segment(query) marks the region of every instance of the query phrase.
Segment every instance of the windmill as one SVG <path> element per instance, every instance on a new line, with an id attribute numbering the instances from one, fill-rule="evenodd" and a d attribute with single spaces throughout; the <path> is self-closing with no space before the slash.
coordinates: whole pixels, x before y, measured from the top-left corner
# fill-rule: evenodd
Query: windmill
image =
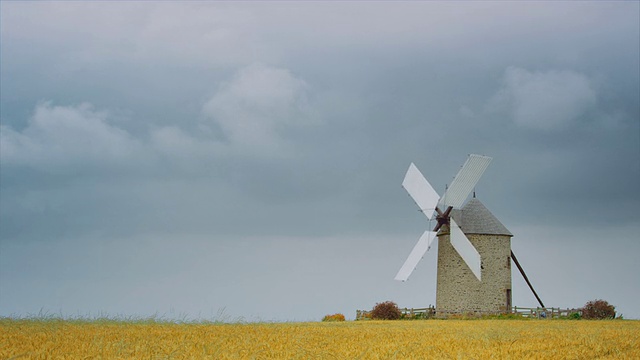
<path id="1" fill-rule="evenodd" d="M 430 247 L 435 238 L 439 237 L 436 311 L 451 312 L 489 312 L 511 310 L 511 259 L 517 265 L 540 304 L 544 306 L 533 289 L 511 249 L 511 234 L 476 197 L 464 204 L 491 161 L 491 157 L 471 154 L 457 174 L 451 184 L 441 197 L 437 193 L 413 163 L 409 167 L 402 184 L 422 212 L 430 222 L 435 218 L 436 224 L 432 230 L 425 230 L 396 276 L 395 280 L 406 281 Z"/>

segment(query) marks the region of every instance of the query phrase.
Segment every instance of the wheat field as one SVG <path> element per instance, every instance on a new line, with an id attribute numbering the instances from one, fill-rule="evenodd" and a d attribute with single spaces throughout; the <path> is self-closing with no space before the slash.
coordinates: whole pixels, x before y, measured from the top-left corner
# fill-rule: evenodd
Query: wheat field
<path id="1" fill-rule="evenodd" d="M 640 359 L 640 321 L 618 320 L 609 321 L 527 320 L 451 320 L 334 322 L 217 324 L 213 323 L 177 323 L 146 321 L 106 321 L 22 320 L 5 318 L 0 320 L 0 359 Z"/>

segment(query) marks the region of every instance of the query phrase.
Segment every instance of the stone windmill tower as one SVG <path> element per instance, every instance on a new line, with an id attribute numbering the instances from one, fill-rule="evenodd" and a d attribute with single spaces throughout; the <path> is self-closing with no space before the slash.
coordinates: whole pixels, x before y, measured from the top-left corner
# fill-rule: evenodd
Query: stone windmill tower
<path id="1" fill-rule="evenodd" d="M 440 313 L 454 312 L 463 313 L 474 312 L 485 313 L 510 311 L 512 304 L 511 269 L 511 232 L 475 197 L 470 200 L 459 210 L 453 210 L 451 215 L 472 245 L 478 251 L 481 261 L 480 269 L 481 273 L 481 282 L 477 279 L 452 245 L 449 226 L 442 226 L 438 234 L 438 250 L 436 311 Z"/>
<path id="2" fill-rule="evenodd" d="M 510 311 L 512 295 L 511 278 L 511 258 L 515 259 L 511 250 L 511 233 L 475 196 L 466 203 L 466 200 L 493 158 L 471 154 L 441 198 L 416 167 L 411 163 L 402 185 L 431 222 L 435 218 L 437 224 L 433 230 L 424 232 L 395 278 L 400 281 L 406 281 L 420 260 L 429 249 L 436 236 L 439 240 L 438 253 L 436 311 L 443 316 L 449 313 L 489 313 Z"/>

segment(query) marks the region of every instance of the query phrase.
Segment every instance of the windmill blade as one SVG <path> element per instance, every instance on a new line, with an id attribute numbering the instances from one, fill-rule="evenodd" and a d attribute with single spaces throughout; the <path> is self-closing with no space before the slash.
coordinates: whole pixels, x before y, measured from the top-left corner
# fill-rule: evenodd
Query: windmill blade
<path id="1" fill-rule="evenodd" d="M 473 154 L 471 154 L 466 161 L 455 177 L 453 181 L 438 204 L 441 208 L 445 208 L 449 206 L 456 208 L 461 208 L 464 202 L 471 192 L 488 166 L 492 159 L 491 157 Z"/>
<path id="2" fill-rule="evenodd" d="M 451 244 L 472 271 L 479 281 L 481 281 L 481 260 L 480 255 L 473 245 L 462 231 L 453 218 L 450 218 L 450 240 Z"/>
<path id="3" fill-rule="evenodd" d="M 433 216 L 433 213 L 438 203 L 439 197 L 437 193 L 413 163 L 411 163 L 403 181 L 402 185 L 428 219 L 431 220 Z"/>
<path id="4" fill-rule="evenodd" d="M 418 263 L 422 258 L 426 252 L 430 249 L 432 243 L 436 236 L 436 232 L 429 231 L 425 231 L 416 244 L 405 262 L 397 274 L 394 280 L 401 281 L 406 281 L 416 267 Z"/>

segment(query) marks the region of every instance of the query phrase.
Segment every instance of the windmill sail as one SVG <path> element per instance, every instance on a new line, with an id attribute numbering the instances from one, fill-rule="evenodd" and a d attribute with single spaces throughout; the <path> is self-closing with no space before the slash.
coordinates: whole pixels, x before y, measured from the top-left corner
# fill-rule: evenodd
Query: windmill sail
<path id="1" fill-rule="evenodd" d="M 437 204 L 440 197 L 412 162 L 403 181 L 402 185 L 428 219 L 431 220 Z"/>
<path id="2" fill-rule="evenodd" d="M 475 154 L 471 154 L 456 176 L 451 184 L 438 204 L 442 210 L 443 209 L 449 206 L 456 208 L 461 208 L 463 204 L 473 189 L 493 158 Z"/>
<path id="3" fill-rule="evenodd" d="M 425 231 L 416 244 L 405 262 L 397 274 L 394 280 L 402 281 L 406 281 L 416 267 L 418 263 L 429 249 L 436 235 L 436 232 L 429 231 Z"/>
<path id="4" fill-rule="evenodd" d="M 472 271 L 479 281 L 481 281 L 481 260 L 480 255 L 473 245 L 462 231 L 452 217 L 450 220 L 450 240 L 451 244 Z"/>

